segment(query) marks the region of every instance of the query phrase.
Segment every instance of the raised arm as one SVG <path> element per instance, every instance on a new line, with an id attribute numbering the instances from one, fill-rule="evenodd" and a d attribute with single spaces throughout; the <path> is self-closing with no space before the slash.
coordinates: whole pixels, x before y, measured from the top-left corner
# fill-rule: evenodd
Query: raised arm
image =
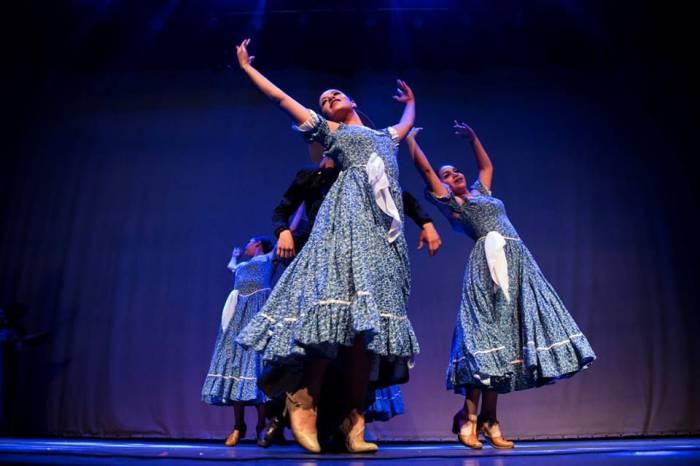
<path id="1" fill-rule="evenodd" d="M 478 138 L 473 129 L 466 124 L 455 120 L 454 123 L 455 134 L 470 141 L 473 149 L 477 165 L 478 173 L 478 178 L 480 182 L 486 189 L 491 190 L 493 175 L 493 166 L 491 160 Z"/>
<path id="2" fill-rule="evenodd" d="M 421 149 L 416 140 L 416 136 L 423 128 L 412 128 L 406 138 L 408 149 L 414 164 L 426 183 L 429 190 L 437 197 L 444 197 L 449 195 L 447 189 L 433 169 L 424 153 Z"/>
<path id="3" fill-rule="evenodd" d="M 227 263 L 227 267 L 230 271 L 235 273 L 237 266 L 237 261 L 241 254 L 241 249 L 239 248 L 234 248 L 232 252 L 231 258 L 228 264 Z"/>
<path id="4" fill-rule="evenodd" d="M 308 109 L 300 104 L 284 92 L 264 76 L 252 66 L 252 62 L 255 57 L 248 54 L 247 47 L 250 43 L 250 39 L 245 39 L 241 44 L 236 47 L 238 61 L 241 68 L 248 76 L 256 87 L 274 103 L 278 105 L 282 110 L 290 116 L 296 125 L 300 125 L 306 121 L 310 116 Z"/>
<path id="5" fill-rule="evenodd" d="M 410 87 L 403 81 L 397 79 L 397 85 L 399 86 L 397 89 L 398 95 L 392 97 L 397 101 L 403 103 L 405 106 L 400 122 L 392 126 L 399 136 L 399 141 L 404 139 L 413 126 L 415 118 L 415 97 Z"/>

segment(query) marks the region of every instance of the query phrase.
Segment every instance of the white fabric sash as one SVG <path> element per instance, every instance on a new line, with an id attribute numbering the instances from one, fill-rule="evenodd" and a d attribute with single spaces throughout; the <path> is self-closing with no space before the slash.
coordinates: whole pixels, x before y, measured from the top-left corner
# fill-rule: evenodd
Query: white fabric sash
<path id="1" fill-rule="evenodd" d="M 385 171 L 385 166 L 383 160 L 375 152 L 371 154 L 366 166 L 366 170 L 368 174 L 369 182 L 372 187 L 376 203 L 383 212 L 392 218 L 392 222 L 388 234 L 388 239 L 390 243 L 397 239 L 402 229 L 402 220 L 391 194 L 389 181 Z"/>
<path id="2" fill-rule="evenodd" d="M 499 233 L 495 231 L 491 231 L 486 235 L 484 245 L 486 258 L 491 276 L 496 288 L 501 288 L 508 302 L 510 303 L 508 270 L 508 266 L 504 248 L 506 242 L 504 237 Z"/>
<path id="3" fill-rule="evenodd" d="M 221 322 L 221 327 L 222 331 L 225 331 L 229 324 L 231 319 L 235 312 L 237 304 L 239 291 L 235 289 L 231 291 L 226 301 L 222 311 Z"/>

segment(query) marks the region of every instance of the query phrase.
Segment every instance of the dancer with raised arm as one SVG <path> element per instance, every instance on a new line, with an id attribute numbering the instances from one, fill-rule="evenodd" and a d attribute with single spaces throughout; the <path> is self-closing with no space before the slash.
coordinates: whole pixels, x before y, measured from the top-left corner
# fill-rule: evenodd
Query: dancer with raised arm
<path id="1" fill-rule="evenodd" d="M 316 424 L 318 399 L 325 369 L 342 352 L 346 353 L 350 395 L 338 401 L 346 406 L 347 415 L 341 425 L 347 449 L 352 452 L 376 452 L 378 445 L 364 441 L 364 414 L 368 384 L 371 380 L 378 387 L 402 383 L 408 379 L 408 364 L 420 349 L 406 312 L 410 285 L 410 274 L 406 243 L 403 233 L 403 218 L 396 156 L 399 143 L 411 128 L 415 115 L 415 100 L 411 90 L 403 81 L 398 81 L 399 91 L 395 99 L 404 105 L 403 115 L 397 124 L 380 131 L 364 127 L 356 111 L 357 104 L 336 88 L 327 90 L 319 97 L 320 115 L 295 101 L 256 70 L 248 53 L 249 39 L 237 46 L 238 63 L 257 88 L 290 117 L 308 143 L 319 144 L 341 171 L 320 207 L 307 243 L 282 275 L 264 308 L 239 335 L 238 341 L 261 352 L 267 364 L 281 368 L 282 379 L 271 378 L 262 384 L 271 396 L 286 392 L 286 407 L 295 439 L 310 452 L 320 452 Z"/>
<path id="2" fill-rule="evenodd" d="M 503 438 L 497 416 L 497 394 L 541 386 L 557 379 L 570 376 L 585 368 L 596 358 L 587 340 L 544 275 L 507 217 L 503 203 L 492 195 L 493 164 L 475 133 L 467 124 L 455 122 L 454 133 L 470 142 L 477 164 L 478 177 L 469 188 L 464 174 L 453 165 L 445 165 L 436 173 L 415 139 L 421 128 L 413 128 L 407 138 L 409 151 L 416 167 L 426 182 L 428 197 L 448 219 L 455 230 L 466 234 L 476 242 L 466 265 L 461 301 L 453 336 L 450 360 L 447 372 L 447 388 L 465 396 L 464 406 L 453 418 L 453 431 L 465 446 L 479 449 L 482 445 L 477 436 L 480 431 L 495 448 L 512 448 L 514 443 Z M 481 411 L 477 418 L 477 407 L 481 397 Z"/>
<path id="3" fill-rule="evenodd" d="M 277 255 L 281 258 L 291 258 L 304 247 L 320 206 L 328 191 L 338 177 L 340 171 L 331 157 L 323 157 L 318 166 L 306 168 L 299 171 L 274 210 L 273 223 L 278 240 L 277 247 Z M 335 397 L 348 385 L 339 363 L 330 366 L 325 378 L 321 396 L 324 406 L 331 407 L 319 419 L 320 444 L 332 445 L 337 422 L 338 413 L 333 410 Z M 386 421 L 397 415 L 404 413 L 404 404 L 402 395 L 398 385 L 368 391 L 368 406 L 365 415 L 367 421 Z M 436 254 L 441 244 L 441 240 L 431 218 L 424 210 L 416 198 L 407 191 L 403 191 L 403 203 L 405 215 L 413 220 L 420 230 L 418 250 L 427 245 L 428 253 L 432 256 Z M 281 408 L 274 409 L 279 404 L 276 399 L 266 406 L 266 412 L 270 420 L 265 430 L 265 445 L 278 440 L 283 427 Z M 298 219 L 299 209 L 303 209 L 306 214 L 306 228 L 298 228 L 293 234 L 291 224 Z"/>
<path id="4" fill-rule="evenodd" d="M 244 348 L 234 340 L 243 327 L 261 310 L 271 291 L 271 283 L 274 272 L 274 253 L 272 240 L 264 236 L 258 236 L 250 239 L 243 251 L 249 260 L 238 262 L 242 251 L 238 248 L 234 249 L 228 267 L 234 274 L 234 284 L 224 306 L 209 370 L 204 382 L 201 395 L 204 402 L 218 406 L 234 406 L 234 428 L 225 441 L 226 446 L 234 446 L 245 437 L 247 431 L 244 416 L 244 406 L 249 405 L 255 406 L 258 412 L 258 420 L 256 428 L 256 437 L 259 442 L 265 423 L 264 403 L 268 400 L 257 386 L 257 381 L 263 369 L 261 356 L 253 350 Z"/>

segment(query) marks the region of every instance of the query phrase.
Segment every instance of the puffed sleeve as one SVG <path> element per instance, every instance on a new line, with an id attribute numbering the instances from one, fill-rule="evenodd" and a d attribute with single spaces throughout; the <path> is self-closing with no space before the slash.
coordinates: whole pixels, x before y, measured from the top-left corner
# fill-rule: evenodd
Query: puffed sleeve
<path id="1" fill-rule="evenodd" d="M 488 189 L 477 179 L 472 185 L 469 190 L 475 190 L 479 192 L 481 194 L 487 196 L 492 196 L 492 191 Z"/>
<path id="2" fill-rule="evenodd" d="M 426 187 L 425 194 L 426 199 L 436 206 L 444 216 L 448 219 L 453 230 L 461 233 L 465 232 L 464 226 L 461 221 L 462 217 L 462 207 L 456 199 L 454 194 L 449 187 L 445 185 L 445 189 L 447 190 L 447 195 L 442 197 L 437 196 Z"/>
<path id="3" fill-rule="evenodd" d="M 315 142 L 321 144 L 327 151 L 331 147 L 334 141 L 334 136 L 329 127 L 327 120 L 309 108 L 310 117 L 305 122 L 298 126 L 292 124 L 292 128 L 302 133 L 305 141 L 310 144 Z"/>
<path id="4" fill-rule="evenodd" d="M 399 134 L 393 126 L 390 126 L 385 129 L 385 131 L 389 136 L 394 144 L 398 147 L 400 140 Z"/>

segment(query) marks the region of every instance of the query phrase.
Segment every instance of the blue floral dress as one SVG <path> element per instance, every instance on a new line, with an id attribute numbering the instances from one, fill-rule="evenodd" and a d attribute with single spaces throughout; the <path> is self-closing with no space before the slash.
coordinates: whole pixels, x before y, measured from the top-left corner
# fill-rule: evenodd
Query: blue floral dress
<path id="1" fill-rule="evenodd" d="M 272 253 L 252 257 L 249 261 L 238 263 L 234 268 L 234 289 L 230 294 L 225 304 L 209 370 L 202 389 L 202 401 L 214 405 L 229 405 L 236 401 L 246 404 L 261 404 L 268 400 L 257 386 L 258 378 L 263 368 L 261 355 L 236 343 L 235 338 L 239 333 L 263 307 L 271 292 L 271 281 L 275 268 Z"/>
<path id="2" fill-rule="evenodd" d="M 368 405 L 365 414 L 365 422 L 382 421 L 387 421 L 396 416 L 404 414 L 405 408 L 403 397 L 400 389 L 396 384 L 385 388 L 378 389 L 368 392 Z"/>
<path id="3" fill-rule="evenodd" d="M 241 332 L 237 341 L 262 353 L 266 363 L 273 362 L 287 374 L 294 372 L 307 356 L 336 358 L 339 345 L 351 346 L 356 336 L 364 335 L 367 350 L 374 356 L 370 380 L 381 386 L 404 382 L 407 378 L 406 365 L 420 349 L 406 312 L 410 286 L 410 271 L 406 244 L 401 225 L 402 221 L 401 190 L 398 183 L 397 138 L 392 128 L 379 131 L 360 126 L 342 124 L 332 133 L 325 119 L 311 112 L 312 117 L 302 132 L 307 142 L 318 142 L 324 147 L 327 155 L 333 157 L 341 172 L 322 203 L 307 243 L 281 276 L 264 307 Z M 269 395 L 277 391 L 275 387 L 266 388 Z M 285 390 L 295 390 L 287 380 Z"/>
<path id="4" fill-rule="evenodd" d="M 447 372 L 447 388 L 463 395 L 472 386 L 492 389 L 501 393 L 537 387 L 563 377 L 568 377 L 587 367 L 596 357 L 589 343 L 542 272 L 509 220 L 503 203 L 478 181 L 470 188 L 480 193 L 460 205 L 453 193 L 444 198 L 438 198 L 427 191 L 427 198 L 436 205 L 449 220 L 454 229 L 471 237 L 475 242 L 466 267 L 460 308 L 454 330 L 450 360 Z M 500 240 L 490 257 L 489 242 L 493 239 Z M 498 262 L 504 265 L 499 280 Z"/>

